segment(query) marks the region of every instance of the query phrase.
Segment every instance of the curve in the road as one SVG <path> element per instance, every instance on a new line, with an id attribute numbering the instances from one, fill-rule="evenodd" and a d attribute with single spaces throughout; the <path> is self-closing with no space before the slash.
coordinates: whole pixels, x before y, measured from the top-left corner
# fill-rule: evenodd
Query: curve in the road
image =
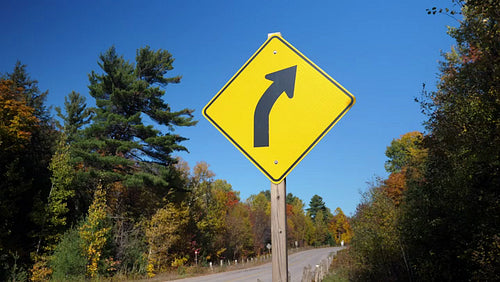
<path id="1" fill-rule="evenodd" d="M 221 281 L 234 282 L 257 281 L 264 282 L 272 282 L 272 267 L 270 262 L 265 264 L 245 269 L 243 269 L 208 275 L 177 280 L 175 281 L 190 282 L 217 282 Z M 288 268 L 290 276 L 292 282 L 301 281 L 304 267 L 309 265 L 314 266 L 326 258 L 332 253 L 336 253 L 342 247 L 332 247 L 330 248 L 322 248 L 305 251 L 289 255 L 288 260 L 289 263 Z"/>

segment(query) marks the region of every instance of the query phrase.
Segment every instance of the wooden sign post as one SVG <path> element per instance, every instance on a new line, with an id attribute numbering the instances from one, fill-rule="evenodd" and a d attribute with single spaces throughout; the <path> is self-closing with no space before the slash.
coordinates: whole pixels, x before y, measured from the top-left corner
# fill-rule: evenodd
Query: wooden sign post
<path id="1" fill-rule="evenodd" d="M 284 282 L 289 280 L 288 273 L 286 212 L 286 177 L 308 153 L 345 114 L 355 103 L 355 97 L 284 39 L 279 32 L 268 34 L 268 38 L 256 52 L 209 102 L 203 109 L 203 115 L 262 172 L 271 180 L 272 280 Z"/>
<path id="2" fill-rule="evenodd" d="M 284 282 L 288 281 L 288 262 L 287 241 L 286 196 L 286 178 L 278 184 L 271 183 L 271 228 L 272 250 L 272 282 Z"/>

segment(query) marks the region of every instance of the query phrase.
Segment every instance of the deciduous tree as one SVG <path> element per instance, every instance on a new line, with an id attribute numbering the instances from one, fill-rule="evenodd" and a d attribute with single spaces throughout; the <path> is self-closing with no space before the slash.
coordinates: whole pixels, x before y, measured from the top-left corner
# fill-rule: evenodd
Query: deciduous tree
<path id="1" fill-rule="evenodd" d="M 306 242 L 307 227 L 306 222 L 306 215 L 304 210 L 304 206 L 303 202 L 299 198 L 295 197 L 291 203 L 291 214 L 287 216 L 288 225 L 289 229 L 289 236 L 292 241 L 293 245 L 296 241 L 300 246 L 304 246 Z"/>
<path id="2" fill-rule="evenodd" d="M 31 253 L 36 251 L 36 237 L 42 225 L 43 212 L 50 188 L 50 173 L 48 169 L 48 165 L 52 155 L 54 142 L 57 134 L 52 127 L 50 115 L 44 103 L 47 92 L 41 93 L 38 87 L 38 82 L 31 79 L 26 70 L 26 66 L 17 61 L 12 73 L 2 75 L 1 83 L 0 138 L 0 173 L 2 180 L 0 184 L 0 219 L 1 223 L 0 248 L 4 254 L 16 254 L 18 264 L 23 265 L 29 261 Z"/>
<path id="3" fill-rule="evenodd" d="M 396 173 L 400 172 L 405 168 L 422 162 L 422 161 L 426 156 L 426 151 L 423 147 L 423 139 L 424 137 L 422 133 L 417 131 L 413 131 L 415 132 L 410 132 L 403 135 L 398 139 L 394 139 L 391 143 L 387 148 L 385 154 L 390 159 L 386 161 L 385 166 L 386 171 L 390 173 Z"/>
<path id="4" fill-rule="evenodd" d="M 255 254 L 259 255 L 263 252 L 266 245 L 271 242 L 270 202 L 266 197 L 265 193 L 261 192 L 260 194 L 250 196 L 247 200 L 247 204 L 250 210 L 250 216 L 253 238 L 253 246 Z"/>
<path id="5" fill-rule="evenodd" d="M 82 246 L 84 255 L 87 261 L 86 268 L 87 275 L 92 278 L 96 276 L 98 273 L 99 264 L 101 260 L 102 252 L 107 240 L 107 234 L 110 230 L 110 228 L 106 221 L 108 220 L 106 200 L 106 192 L 100 184 L 95 191 L 94 195 L 94 199 L 89 209 L 88 215 L 83 225 L 79 229 L 79 234 L 82 240 Z"/>
<path id="6" fill-rule="evenodd" d="M 151 278 L 154 274 L 160 271 L 165 271 L 172 263 L 175 259 L 186 255 L 186 251 L 189 245 L 189 241 L 185 237 L 187 230 L 189 219 L 189 208 L 184 205 L 177 206 L 169 202 L 165 207 L 158 210 L 147 224 L 146 231 L 146 237 L 149 245 L 148 262 L 148 273 Z"/>
<path id="7" fill-rule="evenodd" d="M 398 210 L 391 199 L 387 195 L 384 191 L 382 183 L 379 181 L 370 187 L 368 191 L 364 193 L 362 201 L 358 206 L 355 214 L 352 220 L 352 227 L 354 235 L 351 242 L 350 254 L 356 264 L 349 275 L 352 280 L 359 281 L 404 281 L 409 279 L 410 275 L 408 266 L 405 262 L 407 258 L 402 245 L 400 234 L 398 227 Z"/>
<path id="8" fill-rule="evenodd" d="M 253 245 L 249 211 L 245 205 L 237 201 L 232 200 L 230 195 L 234 192 L 229 192 L 228 196 L 228 205 L 230 205 L 230 209 L 226 216 L 227 228 L 226 243 L 233 259 L 239 259 L 248 256 L 253 251 L 252 247 Z"/>
<path id="9" fill-rule="evenodd" d="M 339 206 L 335 211 L 332 219 L 329 223 L 329 231 L 334 237 L 336 244 L 340 245 L 343 242 L 349 244 L 352 238 L 353 234 L 349 221 L 346 215 L 345 215 Z"/>
<path id="10" fill-rule="evenodd" d="M 424 142 L 429 151 L 423 181 L 409 186 L 407 198 L 408 205 L 404 217 L 404 231 L 411 251 L 410 257 L 420 280 L 465 280 L 492 281 L 500 279 L 500 224 L 500 189 L 500 114 L 500 0 L 489 1 L 469 0 L 456 2 L 462 5 L 462 18 L 458 27 L 449 29 L 449 33 L 456 41 L 457 45 L 449 52 L 445 54 L 440 66 L 440 80 L 437 87 L 437 91 L 424 93 L 423 109 L 428 114 L 427 129 L 430 135 Z"/>
<path id="11" fill-rule="evenodd" d="M 13 91 L 14 83 L 11 81 L 2 79 L 0 82 L 0 105 L 2 109 L 0 113 L 0 147 L 2 154 L 14 153 L 14 154 L 25 148 L 30 143 L 33 131 L 39 120 L 34 114 L 34 108 L 27 105 L 24 98 L 18 96 L 18 93 L 22 93 L 23 89 L 19 88 Z"/>
<path id="12" fill-rule="evenodd" d="M 30 210 L 30 208 L 23 205 L 32 202 L 24 197 L 33 197 L 29 184 L 23 180 L 24 170 L 22 166 L 22 159 L 20 155 L 24 154 L 31 141 L 33 129 L 37 126 L 38 120 L 34 114 L 34 109 L 26 104 L 24 97 L 16 95 L 23 90 L 21 89 L 13 90 L 13 81 L 2 79 L 0 83 L 0 180 L 0 252 L 5 254 L 14 253 L 23 253 L 25 246 L 26 234 L 29 230 L 28 226 L 31 226 L 26 217 Z"/>

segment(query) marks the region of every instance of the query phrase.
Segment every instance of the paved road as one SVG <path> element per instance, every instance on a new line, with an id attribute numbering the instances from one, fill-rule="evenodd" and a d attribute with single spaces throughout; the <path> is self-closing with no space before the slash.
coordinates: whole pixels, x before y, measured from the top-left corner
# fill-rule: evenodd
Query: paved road
<path id="1" fill-rule="evenodd" d="M 174 281 L 191 282 L 199 282 L 197 281 L 212 282 L 227 281 L 236 282 L 251 281 L 272 282 L 272 267 L 270 262 L 262 265 L 250 268 L 226 272 L 203 276 L 177 280 Z M 334 247 L 332 248 L 323 248 L 310 250 L 289 255 L 288 266 L 292 282 L 301 281 L 304 267 L 308 265 L 313 266 L 320 263 L 325 258 L 327 258 L 330 253 L 335 252 L 341 249 L 341 247 Z"/>

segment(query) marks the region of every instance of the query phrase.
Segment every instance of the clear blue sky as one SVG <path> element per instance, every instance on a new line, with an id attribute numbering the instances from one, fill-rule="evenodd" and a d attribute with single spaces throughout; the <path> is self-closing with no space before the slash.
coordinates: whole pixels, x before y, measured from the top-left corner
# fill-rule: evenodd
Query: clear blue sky
<path id="1" fill-rule="evenodd" d="M 199 161 L 206 161 L 219 178 L 226 179 L 244 200 L 250 195 L 269 188 L 269 180 L 208 122 L 202 116 L 201 110 L 205 105 L 260 46 L 271 32 L 281 32 L 284 38 L 352 93 L 356 98 L 356 104 L 287 177 L 287 190 L 300 198 L 307 204 L 314 194 L 320 195 L 332 211 L 339 206 L 348 214 L 353 214 L 361 198 L 360 193 L 375 176 L 387 177 L 384 167 L 386 148 L 392 140 L 409 131 L 422 130 L 425 118 L 413 98 L 420 97 L 423 82 L 431 89 L 435 87 L 441 51 L 448 51 L 453 42 L 446 34 L 446 26 L 458 24 L 455 20 L 444 15 L 428 16 L 425 10 L 434 6 L 451 7 L 451 1 L 441 0 L 404 1 L 398 0 L 378 1 L 364 0 L 342 1 L 139 1 L 17 1 L 3 0 L 0 11 L 1 38 L 0 51 L 0 72 L 11 71 L 17 59 L 28 65 L 28 70 L 32 77 L 38 80 L 41 90 L 49 90 L 48 105 L 62 106 L 65 96 L 73 90 L 85 95 L 90 103 L 94 103 L 88 93 L 88 73 L 98 69 L 97 56 L 113 45 L 129 60 L 134 61 L 136 49 L 145 45 L 168 50 L 176 59 L 171 75 L 183 75 L 181 84 L 167 86 L 165 99 L 174 109 L 189 108 L 195 109 L 195 118 L 200 121 L 197 126 L 175 131 L 190 139 L 184 144 L 191 152 L 179 154 L 193 166 Z"/>

